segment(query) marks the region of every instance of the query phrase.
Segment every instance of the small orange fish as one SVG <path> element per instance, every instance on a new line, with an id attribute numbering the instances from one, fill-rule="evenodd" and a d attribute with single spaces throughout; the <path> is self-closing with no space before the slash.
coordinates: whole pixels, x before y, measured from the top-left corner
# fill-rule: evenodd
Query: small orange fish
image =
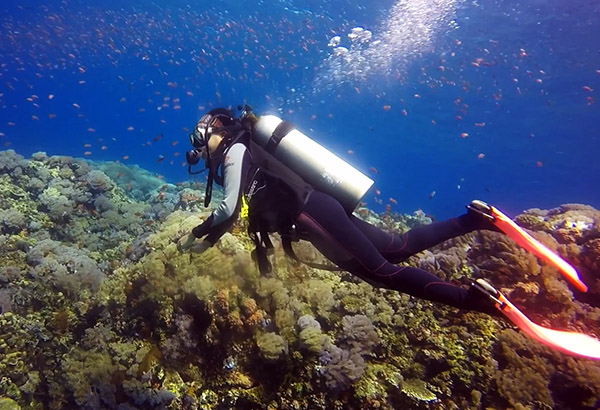
<path id="1" fill-rule="evenodd" d="M 121 158 L 124 160 L 128 160 L 129 158 L 129 156 L 127 155 L 125 155 Z"/>
<path id="2" fill-rule="evenodd" d="M 477 155 L 478 159 L 482 159 L 485 158 L 485 154 L 483 153 L 481 153 Z"/>
<path id="3" fill-rule="evenodd" d="M 475 123 L 475 126 L 479 127 L 483 127 L 487 124 L 485 122 L 481 122 L 479 123 Z"/>
<path id="4" fill-rule="evenodd" d="M 134 129 L 134 127 L 133 126 L 129 126 L 128 128 L 127 126 L 127 131 L 133 131 Z"/>
<path id="5" fill-rule="evenodd" d="M 372 173 L 377 174 L 378 174 L 378 170 L 374 167 L 370 167 L 369 169 Z"/>
<path id="6" fill-rule="evenodd" d="M 543 162 L 541 161 L 537 161 L 536 164 L 537 167 L 541 167 L 543 166 Z"/>
<path id="7" fill-rule="evenodd" d="M 172 147 L 173 146 L 176 146 L 177 145 L 179 141 L 177 140 L 175 140 L 171 142 Z"/>
<path id="8" fill-rule="evenodd" d="M 354 151 L 352 150 L 347 150 L 347 154 L 349 155 L 353 155 L 354 153 Z"/>
<path id="9" fill-rule="evenodd" d="M 429 198 L 430 200 L 433 199 L 436 194 L 436 191 L 435 190 L 433 191 L 429 194 Z"/>
<path id="10" fill-rule="evenodd" d="M 389 111 L 391 108 L 391 106 L 389 105 L 384 105 L 383 108 L 384 111 Z"/>
<path id="11" fill-rule="evenodd" d="M 90 148 L 91 146 L 91 144 L 87 143 L 85 145 L 84 143 L 84 148 Z"/>
<path id="12" fill-rule="evenodd" d="M 95 129 L 90 127 L 87 131 L 91 133 L 95 132 Z"/>
<path id="13" fill-rule="evenodd" d="M 469 136 L 469 134 L 465 132 L 461 133 L 460 136 L 461 138 L 465 138 Z"/>
<path id="14" fill-rule="evenodd" d="M 85 151 L 84 154 L 85 156 L 89 156 L 93 153 L 90 151 Z"/>
<path id="15" fill-rule="evenodd" d="M 101 150 L 107 150 L 107 146 L 103 145 L 101 146 Z"/>
<path id="16" fill-rule="evenodd" d="M 397 204 L 397 200 L 393 199 L 395 198 L 390 197 L 389 200 L 389 202 L 395 205 Z"/>
<path id="17" fill-rule="evenodd" d="M 592 89 L 591 87 L 586 85 L 587 86 L 584 86 L 582 87 L 584 91 L 588 92 L 592 92 L 593 91 L 593 87 Z"/>
<path id="18" fill-rule="evenodd" d="M 71 105 L 75 108 L 79 109 L 80 108 L 79 104 L 75 103 L 74 103 Z"/>

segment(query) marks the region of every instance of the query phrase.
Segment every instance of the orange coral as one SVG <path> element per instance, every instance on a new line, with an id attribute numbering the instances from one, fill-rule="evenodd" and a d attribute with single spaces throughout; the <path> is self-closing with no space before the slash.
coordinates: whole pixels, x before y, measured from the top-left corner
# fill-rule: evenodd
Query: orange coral
<path id="1" fill-rule="evenodd" d="M 227 315 L 226 322 L 228 327 L 232 329 L 241 328 L 244 324 L 241 318 L 239 311 L 232 311 Z"/>
<path id="2" fill-rule="evenodd" d="M 248 317 L 245 322 L 247 326 L 254 327 L 259 326 L 263 321 L 265 316 L 265 312 L 261 310 L 256 310 L 253 314 Z"/>
<path id="3" fill-rule="evenodd" d="M 229 312 L 230 307 L 229 306 L 229 289 L 219 289 L 215 297 L 214 304 L 215 308 L 221 312 L 221 313 L 225 313 Z"/>
<path id="4" fill-rule="evenodd" d="M 247 318 L 251 316 L 257 311 L 258 307 L 256 301 L 252 298 L 246 298 L 242 301 L 241 305 L 241 309 L 243 313 Z"/>

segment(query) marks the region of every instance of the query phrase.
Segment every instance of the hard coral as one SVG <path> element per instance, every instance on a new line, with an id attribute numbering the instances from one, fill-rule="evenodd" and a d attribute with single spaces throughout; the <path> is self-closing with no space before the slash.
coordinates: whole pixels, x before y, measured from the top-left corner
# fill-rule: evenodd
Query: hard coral
<path id="1" fill-rule="evenodd" d="M 256 335 L 256 342 L 260 352 L 261 356 L 267 360 L 273 361 L 279 359 L 283 354 L 287 354 L 288 350 L 288 345 L 284 338 L 279 335 L 275 333 L 269 332 L 264 333 Z"/>
<path id="2" fill-rule="evenodd" d="M 82 291 L 96 291 L 104 277 L 104 275 L 94 260 L 89 257 L 85 251 L 56 242 L 48 239 L 41 241 L 27 252 L 27 261 L 29 265 L 33 267 L 38 279 L 77 299 L 86 296 Z"/>

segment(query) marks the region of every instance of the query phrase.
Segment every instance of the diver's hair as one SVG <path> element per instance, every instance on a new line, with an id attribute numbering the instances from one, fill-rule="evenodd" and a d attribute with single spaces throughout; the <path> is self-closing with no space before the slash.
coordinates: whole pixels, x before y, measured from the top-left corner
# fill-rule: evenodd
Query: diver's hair
<path id="1" fill-rule="evenodd" d="M 215 117 L 212 124 L 213 130 L 212 134 L 217 134 L 222 136 L 223 137 L 227 137 L 230 132 L 230 131 L 223 123 L 220 119 L 216 118 Z"/>

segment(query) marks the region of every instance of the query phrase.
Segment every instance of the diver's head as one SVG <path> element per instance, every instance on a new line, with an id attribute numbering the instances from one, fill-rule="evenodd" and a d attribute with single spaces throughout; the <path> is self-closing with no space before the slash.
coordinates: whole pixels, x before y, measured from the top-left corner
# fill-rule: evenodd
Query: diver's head
<path id="1" fill-rule="evenodd" d="M 210 111 L 201 118 L 195 126 L 193 131 L 189 136 L 190 142 L 195 149 L 200 150 L 206 147 L 212 134 L 221 132 L 226 127 L 234 123 L 234 118 L 232 113 L 228 110 L 224 108 L 218 108 Z"/>
<path id="2" fill-rule="evenodd" d="M 188 164 L 188 170 L 192 175 L 199 172 L 191 172 L 191 167 L 195 165 L 202 159 L 207 160 L 210 156 L 211 152 L 214 148 L 216 141 L 210 138 L 226 132 L 226 128 L 234 123 L 235 119 L 230 111 L 224 108 L 218 108 L 210 111 L 201 118 L 197 123 L 189 137 L 193 149 L 186 152 L 186 160 Z"/>

